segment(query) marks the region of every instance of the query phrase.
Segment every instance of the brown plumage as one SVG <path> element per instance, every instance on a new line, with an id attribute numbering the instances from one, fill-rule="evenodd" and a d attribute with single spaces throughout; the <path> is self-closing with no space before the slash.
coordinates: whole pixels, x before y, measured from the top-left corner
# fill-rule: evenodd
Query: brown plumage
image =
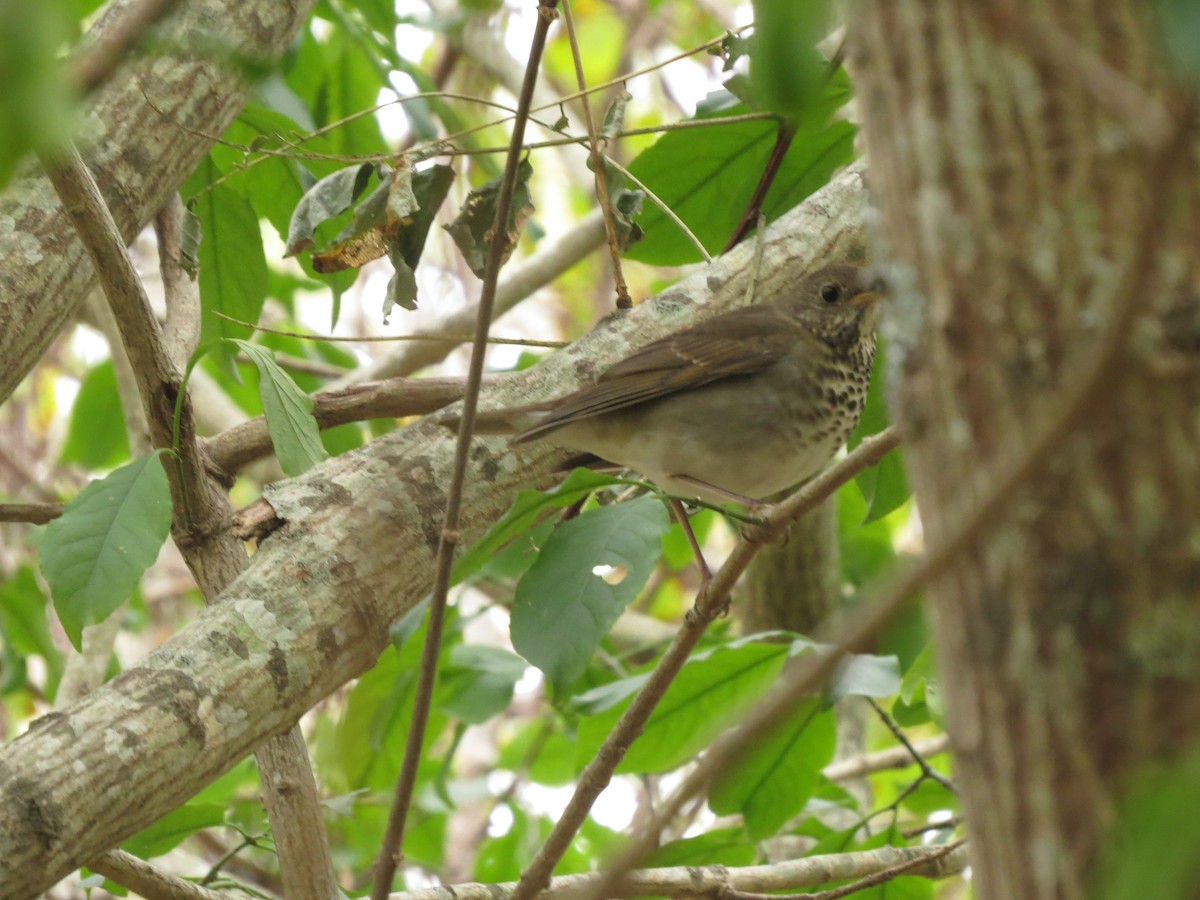
<path id="1" fill-rule="evenodd" d="M 874 328 L 881 283 L 869 269 L 834 264 L 807 276 L 788 299 L 727 312 L 643 347 L 603 372 L 595 383 L 555 400 L 479 413 L 479 433 L 510 433 L 515 444 L 542 439 L 636 470 L 669 491 L 716 501 L 762 499 L 811 477 L 829 461 L 856 426 L 865 400 L 875 348 Z"/>

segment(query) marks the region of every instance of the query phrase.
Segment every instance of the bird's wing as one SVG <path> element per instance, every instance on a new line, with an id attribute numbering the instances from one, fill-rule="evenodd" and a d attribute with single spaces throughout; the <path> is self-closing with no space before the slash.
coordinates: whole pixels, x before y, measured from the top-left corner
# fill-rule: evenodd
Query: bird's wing
<path id="1" fill-rule="evenodd" d="M 797 343 L 817 339 L 771 305 L 742 308 L 726 313 L 648 345 L 606 370 L 595 383 L 545 406 L 550 411 L 539 423 L 517 435 L 516 442 L 533 439 L 579 419 L 624 409 L 729 377 L 759 372 L 775 363 Z"/>

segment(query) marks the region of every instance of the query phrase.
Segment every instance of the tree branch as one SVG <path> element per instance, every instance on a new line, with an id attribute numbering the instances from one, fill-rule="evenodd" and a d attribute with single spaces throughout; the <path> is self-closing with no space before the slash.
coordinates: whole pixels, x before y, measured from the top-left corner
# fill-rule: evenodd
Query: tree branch
<path id="1" fill-rule="evenodd" d="M 765 865 L 742 867 L 708 866 L 667 867 L 632 871 L 607 895 L 618 899 L 645 896 L 676 897 L 726 896 L 730 892 L 768 892 L 808 887 L 892 871 L 899 865 L 911 866 L 910 874 L 939 878 L 966 868 L 966 854 L 939 847 L 900 848 L 887 846 L 876 850 L 815 856 Z M 391 894 L 391 900 L 511 900 L 516 884 L 511 882 L 499 884 L 463 884 Z M 540 898 L 547 900 L 558 897 L 576 896 L 593 886 L 601 876 L 598 872 L 554 877 Z M 939 859 L 939 854 L 951 856 L 935 868 L 929 864 Z"/>
<path id="2" fill-rule="evenodd" d="M 465 381 L 461 378 L 395 379 L 354 384 L 344 388 L 318 392 L 312 395 L 314 415 L 321 429 L 351 422 L 379 418 L 394 418 L 424 414 L 438 410 L 463 398 Z M 264 417 L 258 416 L 202 442 L 205 451 L 217 467 L 227 473 L 234 473 L 253 461 L 272 452 L 272 444 Z M 488 377 L 483 382 L 490 383 L 493 379 Z"/>
<path id="3" fill-rule="evenodd" d="M 119 849 L 110 851 L 99 858 L 90 862 L 87 867 L 149 900 L 229 900 L 233 895 L 208 889 L 167 872 L 133 855 Z"/>
<path id="4" fill-rule="evenodd" d="M 12 503 L 0 503 L 0 522 L 22 522 L 37 525 L 45 524 L 62 515 L 64 504 L 51 502 L 34 502 L 24 503 L 14 502 Z"/>

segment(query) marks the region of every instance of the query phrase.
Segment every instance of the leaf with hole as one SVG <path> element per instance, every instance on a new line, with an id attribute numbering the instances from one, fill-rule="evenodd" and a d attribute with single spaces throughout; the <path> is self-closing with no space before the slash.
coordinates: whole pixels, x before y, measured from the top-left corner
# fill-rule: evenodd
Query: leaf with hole
<path id="1" fill-rule="evenodd" d="M 236 340 L 236 345 L 246 354 L 257 369 L 261 402 L 274 449 L 283 471 L 290 476 L 297 476 L 327 457 L 320 435 L 320 431 L 312 412 L 312 401 L 275 361 L 272 351 L 247 341 Z"/>
<path id="2" fill-rule="evenodd" d="M 50 587 L 55 608 L 66 633 L 76 649 L 80 649 L 83 628 L 106 618 L 129 597 L 146 569 L 155 561 L 167 536 L 171 522 L 172 506 L 167 477 L 160 460 L 161 450 L 138 459 L 89 484 L 66 507 L 62 516 L 48 524 L 40 549 L 41 569 Z"/>
<path id="3" fill-rule="evenodd" d="M 661 538 L 670 523 L 664 505 L 654 497 L 642 497 L 631 501 L 590 510 L 558 527 L 547 540 L 537 559 L 517 585 L 511 619 L 511 635 L 514 649 L 546 674 L 558 697 L 583 674 L 593 653 L 623 610 L 639 594 L 660 554 Z"/>
<path id="4" fill-rule="evenodd" d="M 509 510 L 495 523 L 481 539 L 469 547 L 457 560 L 452 571 L 452 583 L 457 583 L 473 575 L 504 549 L 533 528 L 550 512 L 568 507 L 600 489 L 616 485 L 630 485 L 639 483 L 580 468 L 572 471 L 560 485 L 548 491 L 525 490 L 518 492 Z"/>

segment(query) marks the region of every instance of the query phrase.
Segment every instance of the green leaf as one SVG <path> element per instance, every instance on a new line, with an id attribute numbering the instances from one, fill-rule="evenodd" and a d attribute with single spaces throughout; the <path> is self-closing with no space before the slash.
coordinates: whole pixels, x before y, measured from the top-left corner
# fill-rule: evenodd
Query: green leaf
<path id="1" fill-rule="evenodd" d="M 247 341 L 235 340 L 235 344 L 251 359 L 258 371 L 260 396 L 268 428 L 277 457 L 284 472 L 290 476 L 299 475 L 328 456 L 321 441 L 319 428 L 312 412 L 312 401 L 276 363 L 270 350 Z"/>
<path id="2" fill-rule="evenodd" d="M 1179 74 L 1184 75 L 1194 86 L 1200 79 L 1200 13 L 1200 6 L 1192 0 L 1155 0 L 1152 4 L 1157 14 L 1151 17 L 1160 27 L 1160 33 L 1169 57 Z"/>
<path id="3" fill-rule="evenodd" d="M 814 48 L 829 26 L 827 4 L 818 0 L 753 0 L 755 28 L 750 41 L 751 64 L 750 77 L 755 99 L 762 107 L 779 113 L 794 121 L 812 117 L 812 108 L 819 103 L 824 64 Z"/>
<path id="4" fill-rule="evenodd" d="M 245 322 L 257 322 L 265 299 L 268 280 L 267 266 L 257 214 L 241 196 L 222 184 L 202 191 L 190 206 L 198 219 L 202 233 L 198 250 L 199 278 L 202 312 L 200 347 L 206 347 L 221 338 L 249 337 L 250 329 L 214 315 L 218 312 Z M 210 158 L 202 164 L 189 184 L 205 185 L 219 177 L 219 171 Z"/>
<path id="5" fill-rule="evenodd" d="M 856 481 L 867 503 L 867 513 L 863 524 L 868 524 L 884 517 L 902 505 L 911 494 L 904 469 L 902 449 L 894 449 L 878 465 L 868 469 L 856 476 Z M 867 398 L 859 424 L 848 442 L 849 449 L 853 449 L 866 437 L 884 430 L 890 423 L 885 401 L 886 391 L 885 377 L 887 348 L 885 342 L 879 341 Z"/>
<path id="6" fill-rule="evenodd" d="M 1200 804 L 1200 754 L 1193 750 L 1172 763 L 1140 773 L 1122 800 L 1112 833 L 1113 837 L 1095 885 L 1094 895 L 1107 900 L 1140 900 L 1147 897 L 1164 898 L 1195 898 L 1200 887 L 1200 868 L 1198 864 L 1195 813 Z"/>
<path id="7" fill-rule="evenodd" d="M 473 878 L 482 883 L 494 884 L 506 881 L 514 881 L 520 876 L 522 867 L 533 856 L 548 830 L 540 818 L 532 817 L 520 808 L 511 803 L 507 805 L 512 815 L 512 821 L 508 829 L 503 835 L 486 839 L 480 847 L 475 858 Z"/>
<path id="8" fill-rule="evenodd" d="M 487 646 L 462 644 L 453 648 L 450 654 L 450 666 L 441 676 L 439 682 L 440 706 L 446 714 L 470 724 L 481 724 L 506 709 L 511 703 L 515 685 L 525 673 L 527 665 L 524 659 L 501 648 Z"/>
<path id="9" fill-rule="evenodd" d="M 144 860 L 167 853 L 193 834 L 206 828 L 223 825 L 225 821 L 225 811 L 222 805 L 189 803 L 168 813 L 153 824 L 122 843 L 122 849 Z"/>
<path id="10" fill-rule="evenodd" d="M 568 507 L 597 490 L 614 485 L 630 485 L 638 482 L 608 476 L 585 469 L 575 469 L 559 486 L 547 491 L 524 490 L 518 493 L 511 507 L 488 531 L 483 537 L 464 552 L 457 560 L 452 571 L 452 583 L 457 583 L 476 573 L 505 547 L 534 527 L 546 513 Z"/>
<path id="11" fill-rule="evenodd" d="M 702 141 L 690 130 L 675 131 L 664 135 L 632 161 L 628 169 L 675 212 L 711 253 L 718 253 L 729 238 L 755 188 L 775 143 L 778 123 L 768 120 L 716 125 L 705 129 Z M 828 182 L 833 172 L 852 159 L 855 128 L 844 121 L 797 131 L 762 207 L 768 221 L 774 220 Z M 680 265 L 700 260 L 697 250 L 656 205 L 644 210 L 639 220 L 645 237 L 625 254 L 628 258 L 654 265 Z M 825 88 L 817 117 L 829 115 L 849 97 L 844 77 L 837 77 Z M 743 114 L 750 111 L 744 104 L 730 104 L 723 109 L 711 104 L 695 118 Z"/>
<path id="12" fill-rule="evenodd" d="M 761 643 L 756 640 L 743 640 L 692 655 L 650 717 L 641 737 L 633 744 L 616 771 L 624 773 L 655 773 L 671 770 L 694 758 L 716 735 L 739 717 L 774 684 L 791 650 L 788 643 Z M 646 677 L 644 673 L 579 695 L 572 705 L 584 713 L 578 733 L 577 759 L 591 759 Z M 605 703 L 621 700 L 602 712 L 596 701 L 603 698 Z"/>
<path id="13" fill-rule="evenodd" d="M 47 693 L 52 700 L 62 674 L 64 658 L 51 637 L 47 621 L 46 599 L 38 585 L 31 566 L 23 565 L 15 570 L 7 581 L 0 585 L 0 694 L 23 685 L 24 658 L 33 655 L 41 656 L 45 661 L 48 673 Z M 22 674 L 17 683 L 10 684 L 8 679 L 20 669 Z"/>
<path id="14" fill-rule="evenodd" d="M 127 434 L 112 361 L 107 360 L 90 369 L 83 378 L 78 393 L 72 406 L 60 460 L 64 463 L 75 463 L 91 470 L 113 468 L 129 458 L 130 453 Z"/>
<path id="15" fill-rule="evenodd" d="M 666 508 L 658 499 L 646 496 L 621 504 L 589 510 L 560 526 L 550 535 L 538 558 L 517 585 L 511 617 L 511 635 L 514 648 L 547 675 L 558 695 L 582 675 L 590 658 L 617 618 L 643 587 L 659 556 L 661 538 L 670 523 Z M 596 572 L 597 567 L 614 566 L 610 578 Z"/>
<path id="16" fill-rule="evenodd" d="M 321 177 L 341 168 L 342 164 L 318 159 L 299 160 L 286 156 L 269 156 L 258 161 L 252 166 L 239 173 L 236 168 L 245 162 L 245 154 L 234 148 L 216 144 L 211 152 L 217 167 L 231 175 L 226 184 L 241 195 L 251 204 L 258 215 L 268 220 L 285 241 L 290 218 L 305 192 Z M 285 143 L 312 129 L 303 127 L 291 118 L 273 109 L 251 104 L 242 111 L 222 137 L 229 142 L 247 146 L 262 143 L 272 147 L 283 147 Z M 332 154 L 335 150 L 322 136 L 305 139 L 300 145 L 303 152 Z"/>
<path id="17" fill-rule="evenodd" d="M 839 526 L 839 536 L 842 576 L 851 586 L 860 587 L 881 574 L 895 559 L 896 555 L 891 536 L 890 520 L 877 520 L 864 524 L 869 508 L 858 484 L 847 484 L 837 491 Z"/>
<path id="18" fill-rule="evenodd" d="M 757 847 L 747 838 L 746 830 L 739 828 L 717 828 L 696 836 L 673 841 L 656 848 L 645 861 L 643 868 L 716 865 L 733 866 L 748 866 L 758 859 Z"/>
<path id="19" fill-rule="evenodd" d="M 738 813 L 743 815 L 748 832 L 753 839 L 760 840 L 775 833 L 783 824 L 803 809 L 817 784 L 822 768 L 832 760 L 836 742 L 836 718 L 831 711 L 822 712 L 818 700 L 806 701 L 768 734 L 739 756 L 732 766 L 714 783 L 709 794 L 709 806 L 719 815 Z"/>
<path id="20" fill-rule="evenodd" d="M 287 83 L 304 102 L 318 127 L 334 126 L 323 136 L 335 154 L 356 155 L 387 152 L 376 116 L 363 113 L 377 106 L 380 89 L 388 87 L 384 71 L 346 28 L 332 27 L 319 38 L 309 28 L 303 29 L 298 51 L 288 59 L 291 64 L 285 75 Z"/>
<path id="21" fill-rule="evenodd" d="M 79 650 L 83 627 L 106 619 L 130 595 L 146 569 L 154 562 L 169 532 L 172 510 L 168 481 L 159 457 L 165 452 L 160 450 L 138 459 L 89 484 L 66 507 L 62 516 L 48 524 L 40 549 L 42 572 L 49 583 L 56 610 L 71 643 Z"/>

